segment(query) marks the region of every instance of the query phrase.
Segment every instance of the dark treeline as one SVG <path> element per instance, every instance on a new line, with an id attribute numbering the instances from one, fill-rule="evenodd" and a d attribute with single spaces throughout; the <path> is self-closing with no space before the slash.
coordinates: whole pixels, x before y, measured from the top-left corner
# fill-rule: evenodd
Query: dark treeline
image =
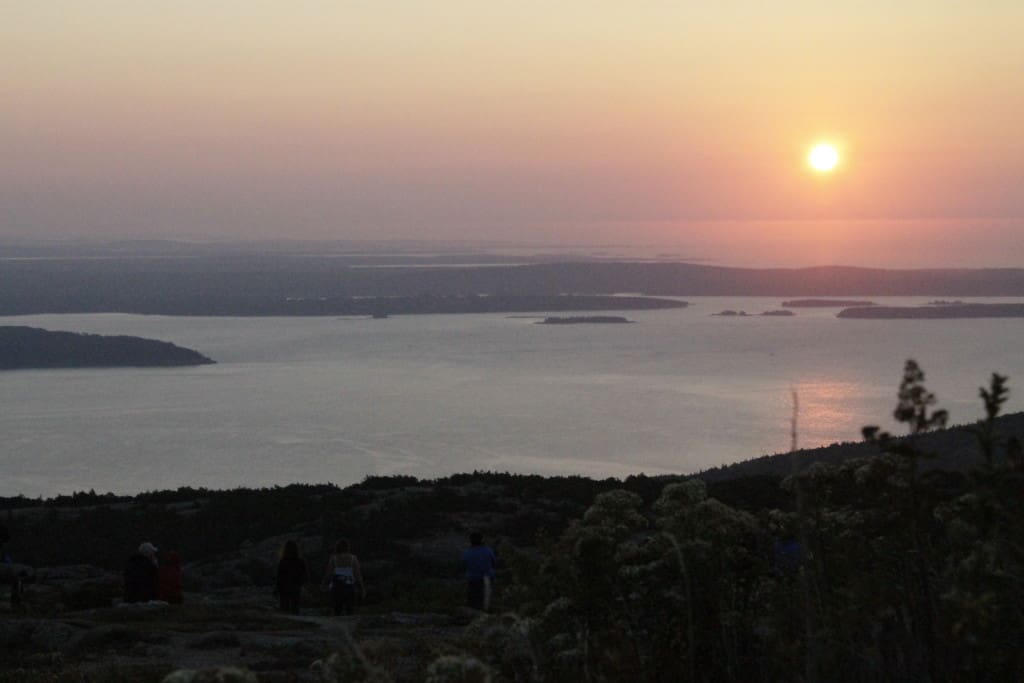
<path id="1" fill-rule="evenodd" d="M 789 269 L 744 269 L 680 263 L 627 263 L 589 262 L 516 265 L 419 268 L 412 267 L 356 268 L 329 258 L 275 254 L 224 255 L 199 257 L 9 260 L 0 269 L 0 315 L 52 312 L 93 312 L 104 311 L 189 315 L 288 315 L 347 314 L 352 297 L 405 297 L 425 299 L 483 294 L 493 297 L 551 297 L 566 294 L 604 295 L 623 292 L 637 292 L 652 296 L 744 295 L 783 296 L 919 295 L 924 296 L 1024 296 L 1024 269 L 932 270 L 884 270 L 844 267 Z M 506 307 L 499 310 L 524 310 Z"/>
<path id="2" fill-rule="evenodd" d="M 852 458 L 862 458 L 881 455 L 883 451 L 879 444 L 868 441 L 856 441 L 804 449 L 791 453 L 767 455 L 702 471 L 697 476 L 706 481 L 711 482 L 740 479 L 753 476 L 766 476 L 782 478 L 803 470 L 815 463 L 837 465 Z M 975 431 L 979 424 L 953 426 L 914 436 L 913 440 L 933 454 L 921 467 L 928 469 L 964 470 L 982 464 L 983 456 L 978 452 Z M 996 434 L 1003 438 L 1024 438 L 1024 413 L 1019 412 L 997 417 L 992 424 Z"/>

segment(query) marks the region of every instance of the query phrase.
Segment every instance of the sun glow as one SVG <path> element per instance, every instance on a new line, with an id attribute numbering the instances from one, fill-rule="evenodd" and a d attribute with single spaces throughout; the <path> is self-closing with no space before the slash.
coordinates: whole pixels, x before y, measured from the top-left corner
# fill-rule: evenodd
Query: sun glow
<path id="1" fill-rule="evenodd" d="M 812 147 L 807 156 L 807 162 L 811 168 L 818 172 L 823 173 L 831 172 L 838 166 L 840 159 L 840 153 L 834 145 L 827 143 L 818 143 Z"/>

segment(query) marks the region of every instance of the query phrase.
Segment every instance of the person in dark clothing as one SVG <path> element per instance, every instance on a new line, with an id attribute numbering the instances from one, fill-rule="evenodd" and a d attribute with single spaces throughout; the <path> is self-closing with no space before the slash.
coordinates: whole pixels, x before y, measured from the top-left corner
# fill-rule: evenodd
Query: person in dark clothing
<path id="1" fill-rule="evenodd" d="M 335 616 L 353 613 L 356 596 L 356 589 L 358 585 L 360 597 L 365 598 L 365 587 L 358 558 L 351 553 L 348 541 L 340 540 L 336 545 L 333 553 L 329 559 L 324 582 L 329 585 L 332 601 L 332 608 Z"/>
<path id="2" fill-rule="evenodd" d="M 148 602 L 157 598 L 158 587 L 157 549 L 153 544 L 146 542 L 140 545 L 138 551 L 129 558 L 126 564 L 124 575 L 125 586 L 124 601 L 128 603 Z"/>
<path id="3" fill-rule="evenodd" d="M 11 607 L 16 609 L 20 607 L 22 603 L 22 596 L 23 590 L 22 577 L 12 568 L 8 571 L 4 571 L 9 568 L 0 566 L 0 575 L 10 584 L 10 601 Z M 4 547 L 11 539 L 10 533 L 4 524 L 0 521 L 0 565 L 14 565 L 9 555 L 5 552 Z"/>
<path id="4" fill-rule="evenodd" d="M 470 537 L 470 548 L 464 551 L 462 558 L 467 580 L 467 603 L 470 608 L 485 611 L 489 609 L 497 559 L 493 550 L 484 544 L 482 533 L 473 533 Z"/>
<path id="5" fill-rule="evenodd" d="M 171 551 L 166 554 L 164 563 L 158 567 L 157 572 L 158 599 L 173 604 L 181 604 L 183 600 L 183 571 L 180 554 L 175 551 Z"/>
<path id="6" fill-rule="evenodd" d="M 277 567 L 276 582 L 276 592 L 279 598 L 281 611 L 298 615 L 300 608 L 301 591 L 307 580 L 308 574 L 306 562 L 301 558 L 297 543 L 290 539 L 283 546 Z"/>

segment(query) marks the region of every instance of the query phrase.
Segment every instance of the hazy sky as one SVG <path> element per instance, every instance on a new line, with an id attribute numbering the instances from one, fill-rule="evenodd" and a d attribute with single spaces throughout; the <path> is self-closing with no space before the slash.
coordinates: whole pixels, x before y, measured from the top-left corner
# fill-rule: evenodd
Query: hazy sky
<path id="1" fill-rule="evenodd" d="M 207 239 L 238 237 L 487 239 L 514 241 L 675 243 L 717 259 L 738 250 L 814 261 L 851 262 L 925 238 L 957 247 L 950 264 L 1024 265 L 1024 1 L 865 0 L 844 3 L 798 0 L 479 2 L 188 0 L 0 0 L 0 236 L 116 236 Z M 836 142 L 844 156 L 840 169 L 825 178 L 809 172 L 803 156 L 819 138 Z"/>

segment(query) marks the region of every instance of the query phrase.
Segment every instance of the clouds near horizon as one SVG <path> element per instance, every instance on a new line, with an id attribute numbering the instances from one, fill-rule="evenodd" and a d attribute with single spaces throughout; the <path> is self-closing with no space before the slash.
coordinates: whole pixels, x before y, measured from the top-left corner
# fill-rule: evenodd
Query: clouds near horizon
<path id="1" fill-rule="evenodd" d="M 544 240 L 606 235 L 609 225 L 673 225 L 683 240 L 689 223 L 705 221 L 1024 220 L 1024 139 L 1018 131 L 1024 116 L 1024 4 L 1002 0 L 973 4 L 939 1 L 824 3 L 805 1 L 700 3 L 523 2 L 500 8 L 489 3 L 329 2 L 135 2 L 9 2 L 0 31 L 0 149 L 0 236 L 272 237 L 416 237 Z M 828 179 L 812 178 L 801 161 L 808 145 L 821 137 L 839 141 L 846 153 L 841 171 Z"/>

